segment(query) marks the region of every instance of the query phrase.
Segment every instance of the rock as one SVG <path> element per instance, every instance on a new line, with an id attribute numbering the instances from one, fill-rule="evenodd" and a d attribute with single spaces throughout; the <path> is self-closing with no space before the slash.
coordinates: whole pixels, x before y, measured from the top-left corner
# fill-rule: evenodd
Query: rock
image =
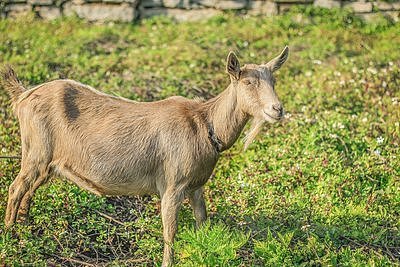
<path id="1" fill-rule="evenodd" d="M 32 6 L 28 4 L 9 4 L 5 7 L 5 11 L 9 14 L 9 12 L 20 13 L 25 13 L 31 11 L 32 11 Z"/>
<path id="2" fill-rule="evenodd" d="M 400 18 L 400 12 L 392 11 L 384 11 L 386 12 L 372 13 L 363 13 L 359 14 L 365 21 L 370 22 L 374 22 L 379 21 L 382 17 L 382 16 L 392 20 L 395 22 L 399 22 Z"/>
<path id="3" fill-rule="evenodd" d="M 13 4 L 11 5 L 7 5 L 5 8 L 7 18 L 8 17 L 14 18 L 16 17 L 28 15 L 32 10 L 32 6 L 28 4 Z"/>
<path id="4" fill-rule="evenodd" d="M 393 2 L 392 5 L 393 9 L 396 10 L 400 10 L 400 1 L 396 2 Z"/>
<path id="5" fill-rule="evenodd" d="M 40 17 L 41 18 L 50 20 L 55 19 L 61 16 L 61 12 L 60 8 L 56 7 L 45 6 L 41 6 L 39 7 L 35 7 L 35 10 Z"/>
<path id="6" fill-rule="evenodd" d="M 277 14 L 278 10 L 277 9 L 277 4 L 273 2 L 267 1 L 254 1 L 254 0 L 249 2 L 248 9 L 249 9 L 248 14 L 255 15 L 264 15 L 271 16 Z"/>
<path id="7" fill-rule="evenodd" d="M 118 21 L 129 22 L 134 20 L 136 16 L 137 12 L 134 5 L 129 4 L 125 3 L 117 5 L 96 3 L 79 5 L 72 4 L 66 3 L 63 10 L 65 15 L 71 15 L 75 13 L 78 17 L 86 19 L 90 21 Z"/>
<path id="8" fill-rule="evenodd" d="M 195 4 L 196 3 L 201 6 L 210 7 L 215 7 L 217 3 L 217 1 L 215 0 L 195 0 Z"/>
<path id="9" fill-rule="evenodd" d="M 400 12 L 398 11 L 386 11 L 385 13 L 384 11 L 384 16 L 385 16 L 391 19 L 395 22 L 399 22 L 400 20 Z"/>
<path id="10" fill-rule="evenodd" d="M 146 18 L 154 16 L 158 16 L 162 15 L 170 17 L 178 21 L 197 21 L 207 19 L 211 17 L 222 13 L 220 11 L 213 9 L 204 9 L 186 10 L 180 9 L 158 8 L 153 8 L 151 9 L 143 9 L 140 14 L 141 18 Z"/>
<path id="11" fill-rule="evenodd" d="M 379 13 L 362 13 L 358 15 L 364 20 L 368 22 L 373 22 L 378 20 L 381 16 Z"/>
<path id="12" fill-rule="evenodd" d="M 221 1 L 217 1 L 215 6 L 217 9 L 226 10 L 235 10 L 244 9 L 247 5 L 247 1 L 245 0 L 219 0 Z"/>
<path id="13" fill-rule="evenodd" d="M 165 15 L 166 17 L 168 9 L 166 8 L 161 7 L 159 8 L 140 8 L 140 10 L 139 15 L 141 19 L 143 18 L 147 18 L 155 16 L 160 16 Z"/>
<path id="14" fill-rule="evenodd" d="M 117 3 L 118 4 L 124 2 L 124 0 L 104 0 L 101 2 L 110 3 Z"/>
<path id="15" fill-rule="evenodd" d="M 28 3 L 35 5 L 52 5 L 54 3 L 53 0 L 28 0 Z"/>
<path id="16" fill-rule="evenodd" d="M 4 2 L 4 0 L 0 2 L 1 5 L 3 1 L 5 4 L 10 3 L 27 3 L 27 0 L 5 0 Z"/>
<path id="17" fill-rule="evenodd" d="M 143 0 L 140 2 L 140 6 L 145 8 L 160 7 L 163 5 L 162 0 Z"/>
<path id="18" fill-rule="evenodd" d="M 340 1 L 332 0 L 315 0 L 314 2 L 314 6 L 322 7 L 327 8 L 340 8 L 341 4 L 341 2 Z"/>
<path id="19" fill-rule="evenodd" d="M 372 10 L 372 3 L 370 2 L 345 2 L 343 6 L 347 8 L 351 8 L 354 12 L 363 13 L 371 12 Z"/>
<path id="20" fill-rule="evenodd" d="M 72 4 L 81 5 L 82 4 L 86 4 L 84 3 L 88 2 L 90 1 L 81 0 L 72 0 Z M 71 2 L 66 2 L 69 3 Z M 100 0 L 99 2 L 101 2 Z"/>
<path id="21" fill-rule="evenodd" d="M 190 8 L 190 1 L 188 0 L 162 0 L 163 6 L 171 8 Z"/>
<path id="22" fill-rule="evenodd" d="M 292 5 L 297 4 L 311 4 L 315 1 L 313 0 L 274 0 L 275 3 L 290 4 Z"/>
<path id="23" fill-rule="evenodd" d="M 278 6 L 278 13 L 280 14 L 288 11 L 294 6 L 293 4 L 289 4 L 283 3 L 285 4 L 279 3 Z"/>
<path id="24" fill-rule="evenodd" d="M 373 4 L 374 6 L 375 7 L 381 11 L 388 11 L 393 10 L 393 5 L 390 3 L 386 2 L 382 2 L 378 1 L 380 2 L 376 2 Z"/>

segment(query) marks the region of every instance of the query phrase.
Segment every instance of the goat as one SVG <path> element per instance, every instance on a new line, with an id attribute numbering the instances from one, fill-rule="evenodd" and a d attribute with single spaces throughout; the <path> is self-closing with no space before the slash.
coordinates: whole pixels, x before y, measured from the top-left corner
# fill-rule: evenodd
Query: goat
<path id="1" fill-rule="evenodd" d="M 227 57 L 226 70 L 230 78 L 230 85 L 221 93 L 208 101 L 192 100 L 179 96 L 174 96 L 157 102 L 138 102 L 119 97 L 111 96 L 72 80 L 54 80 L 26 90 L 11 67 L 7 67 L 1 72 L 2 84 L 11 97 L 14 113 L 18 117 L 21 131 L 22 153 L 21 170 L 9 189 L 8 201 L 5 219 L 6 228 L 15 223 L 17 216 L 22 219 L 27 216 L 31 199 L 37 189 L 55 173 L 65 177 L 79 186 L 97 195 L 128 195 L 159 194 L 161 201 L 161 214 L 163 226 L 164 247 L 162 267 L 173 264 L 173 252 L 172 245 L 177 229 L 178 210 L 184 198 L 188 196 L 198 227 L 206 220 L 206 209 L 203 194 L 203 186 L 209 178 L 216 164 L 221 152 L 231 147 L 238 138 L 247 122 L 252 118 L 252 124 L 245 143 L 245 149 L 255 137 L 265 121 L 272 123 L 279 121 L 283 116 L 283 109 L 274 89 L 273 72 L 280 68 L 289 55 L 287 45 L 278 57 L 263 65 L 248 64 L 241 67 L 236 55 L 231 51 Z"/>

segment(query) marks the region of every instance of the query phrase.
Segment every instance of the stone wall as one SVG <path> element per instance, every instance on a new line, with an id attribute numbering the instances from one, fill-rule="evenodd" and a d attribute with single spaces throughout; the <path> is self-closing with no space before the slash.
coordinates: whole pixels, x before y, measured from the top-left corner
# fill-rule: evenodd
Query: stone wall
<path id="1" fill-rule="evenodd" d="M 215 15 L 227 10 L 234 10 L 254 15 L 263 15 L 270 16 L 284 12 L 294 5 L 311 5 L 329 8 L 348 8 L 361 15 L 366 19 L 372 19 L 380 13 L 392 18 L 395 22 L 399 20 L 400 12 L 400 1 L 392 2 L 372 1 L 362 0 L 354 1 L 332 0 L 0 0 L 0 17 L 14 17 L 23 15 L 27 13 L 33 12 L 39 17 L 45 19 L 53 19 L 62 16 L 68 16 L 74 14 L 90 21 L 121 21 L 128 22 L 157 15 L 164 15 L 172 17 L 179 21 L 196 20 L 207 18 Z"/>

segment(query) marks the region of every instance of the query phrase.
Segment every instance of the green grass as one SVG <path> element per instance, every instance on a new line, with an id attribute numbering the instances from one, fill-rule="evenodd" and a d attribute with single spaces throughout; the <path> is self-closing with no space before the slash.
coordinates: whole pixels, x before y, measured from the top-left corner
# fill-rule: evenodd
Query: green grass
<path id="1" fill-rule="evenodd" d="M 277 92 L 288 114 L 285 121 L 276 125 L 267 125 L 254 143 L 244 153 L 241 139 L 228 151 L 224 152 L 206 188 L 207 207 L 211 221 L 199 231 L 194 231 L 194 222 L 189 205 L 185 203 L 180 213 L 179 231 L 176 244 L 176 260 L 179 266 L 391 266 L 400 264 L 400 71 L 399 67 L 400 25 L 381 19 L 368 25 L 350 13 L 317 9 L 303 9 L 275 18 L 240 17 L 227 14 L 199 23 L 176 23 L 164 18 L 155 18 L 136 24 L 115 24 L 95 25 L 73 18 L 46 22 L 28 18 L 17 20 L 0 20 L 0 64 L 9 63 L 14 64 L 22 81 L 27 85 L 35 85 L 53 79 L 68 77 L 86 83 L 103 91 L 137 100 L 150 101 L 173 95 L 210 97 L 224 89 L 230 81 L 224 72 L 226 56 L 230 49 L 236 51 L 242 63 L 262 63 L 279 53 L 286 43 L 291 50 L 288 61 L 277 74 Z M 37 265 L 75 265 L 80 261 L 94 264 L 159 266 L 162 258 L 162 231 L 158 197 L 97 197 L 61 179 L 55 179 L 38 190 L 32 204 L 29 224 L 16 224 L 11 231 L 5 231 L 3 222 L 9 186 L 19 171 L 19 160 L 0 159 L 0 261 L 8 266 Z M 10 109 L 8 96 L 0 89 L 0 155 L 17 155 L 21 152 L 18 124 Z"/>

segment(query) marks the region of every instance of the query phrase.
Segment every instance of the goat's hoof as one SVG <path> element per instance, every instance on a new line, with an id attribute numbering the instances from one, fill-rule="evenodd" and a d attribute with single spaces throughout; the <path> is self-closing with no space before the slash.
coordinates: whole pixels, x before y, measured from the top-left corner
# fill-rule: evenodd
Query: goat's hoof
<path id="1" fill-rule="evenodd" d="M 27 224 L 29 220 L 29 218 L 27 214 L 23 214 L 25 215 L 19 215 L 16 221 L 17 223 L 22 224 Z"/>

